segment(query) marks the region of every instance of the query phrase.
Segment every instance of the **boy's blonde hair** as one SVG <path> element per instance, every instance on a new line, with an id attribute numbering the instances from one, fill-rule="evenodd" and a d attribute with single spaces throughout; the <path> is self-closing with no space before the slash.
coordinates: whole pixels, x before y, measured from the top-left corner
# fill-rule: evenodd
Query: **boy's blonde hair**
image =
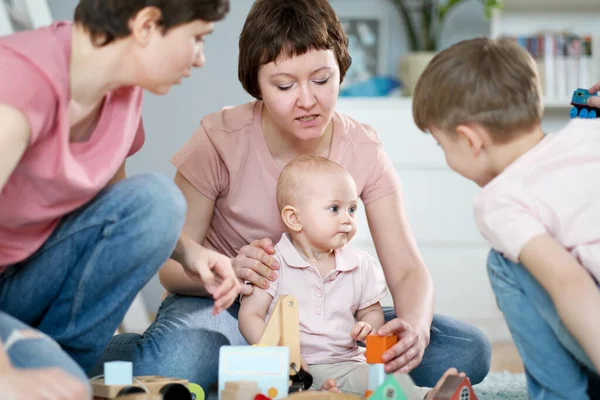
<path id="1" fill-rule="evenodd" d="M 472 123 L 479 124 L 488 130 L 494 142 L 500 144 L 512 140 L 518 133 L 532 128 L 541 123 L 543 111 L 541 90 L 537 69 L 534 61 L 528 52 L 511 39 L 477 38 L 460 42 L 437 54 L 428 65 L 419 79 L 413 98 L 413 117 L 418 128 L 425 132 L 433 127 L 447 133 L 454 133 L 457 125 Z"/>
<path id="2" fill-rule="evenodd" d="M 280 213 L 285 206 L 297 204 L 298 200 L 302 197 L 311 195 L 307 183 L 310 179 L 311 175 L 322 173 L 334 173 L 349 174 L 344 168 L 335 162 L 320 156 L 306 155 L 295 158 L 284 167 L 278 179 L 277 186 L 277 203 Z"/>

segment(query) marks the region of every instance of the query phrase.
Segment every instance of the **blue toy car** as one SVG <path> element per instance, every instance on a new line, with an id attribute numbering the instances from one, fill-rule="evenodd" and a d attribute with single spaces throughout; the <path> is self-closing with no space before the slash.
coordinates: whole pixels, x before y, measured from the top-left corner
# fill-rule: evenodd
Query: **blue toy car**
<path id="1" fill-rule="evenodd" d="M 575 90 L 573 94 L 572 99 L 570 104 L 574 106 L 570 109 L 570 118 L 586 118 L 591 119 L 600 117 L 600 108 L 592 107 L 587 104 L 588 98 L 592 96 L 598 96 L 598 92 L 593 95 L 589 94 L 588 90 L 580 88 Z"/>

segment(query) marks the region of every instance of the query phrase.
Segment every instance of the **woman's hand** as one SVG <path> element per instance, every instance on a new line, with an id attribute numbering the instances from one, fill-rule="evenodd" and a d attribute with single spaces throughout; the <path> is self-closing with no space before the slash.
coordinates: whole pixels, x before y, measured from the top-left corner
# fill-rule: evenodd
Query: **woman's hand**
<path id="1" fill-rule="evenodd" d="M 599 108 L 600 108 L 600 96 L 591 96 L 588 100 L 588 105 L 592 107 Z M 597 93 L 600 89 L 600 82 L 598 82 L 587 91 L 591 94 Z"/>
<path id="2" fill-rule="evenodd" d="M 250 295 L 253 291 L 253 285 L 266 289 L 269 287 L 269 281 L 275 281 L 277 278 L 277 273 L 273 270 L 278 270 L 280 266 L 278 262 L 272 257 L 275 251 L 272 241 L 268 237 L 260 240 L 256 240 L 240 249 L 237 256 L 233 259 L 232 264 L 235 275 L 239 280 L 251 283 L 251 285 L 242 285 L 241 292 L 244 295 Z"/>
<path id="3" fill-rule="evenodd" d="M 408 373 L 420 364 L 429 341 L 429 336 L 419 332 L 403 320 L 398 317 L 389 321 L 378 330 L 377 334 L 383 336 L 392 334 L 397 336 L 398 342 L 389 349 L 383 353 L 382 358 L 385 363 L 385 372 L 390 373 L 397 372 Z"/>
<path id="4" fill-rule="evenodd" d="M 240 292 L 241 286 L 236 278 L 231 265 L 231 261 L 228 257 L 209 249 L 205 248 L 194 242 L 193 245 L 186 248 L 185 260 L 182 264 L 186 273 L 193 279 L 202 281 L 207 291 L 214 299 L 213 314 L 214 316 L 231 306 Z"/>

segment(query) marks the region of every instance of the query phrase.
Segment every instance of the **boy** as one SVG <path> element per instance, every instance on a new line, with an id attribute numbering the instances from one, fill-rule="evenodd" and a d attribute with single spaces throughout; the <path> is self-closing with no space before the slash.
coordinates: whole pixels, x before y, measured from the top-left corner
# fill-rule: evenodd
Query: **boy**
<path id="1" fill-rule="evenodd" d="M 364 341 L 366 336 L 383 325 L 384 318 L 380 301 L 387 293 L 385 280 L 379 264 L 368 254 L 345 247 L 356 232 L 356 213 L 358 196 L 355 182 L 345 169 L 331 160 L 316 156 L 304 156 L 295 159 L 285 167 L 279 177 L 277 187 L 277 203 L 287 231 L 276 246 L 274 256 L 280 264 L 279 277 L 267 290 L 255 287 L 253 294 L 243 299 L 239 313 L 239 326 L 241 332 L 250 345 L 258 343 L 265 327 L 265 322 L 280 295 L 290 294 L 299 299 L 301 354 L 314 378 L 313 388 L 341 390 L 363 396 L 368 384 L 368 370 L 363 349 L 357 345 L 357 341 Z"/>
<path id="2" fill-rule="evenodd" d="M 600 121 L 575 119 L 555 134 L 545 135 L 540 125 L 543 111 L 541 90 L 534 61 L 528 53 L 510 40 L 478 38 L 461 42 L 439 53 L 429 64 L 419 79 L 413 101 L 414 121 L 421 130 L 431 133 L 443 150 L 450 168 L 481 186 L 484 190 L 475 198 L 474 211 L 479 230 L 493 247 L 488 260 L 488 272 L 499 307 L 503 312 L 526 369 L 530 398 L 535 399 L 571 398 L 586 399 L 600 393 L 591 383 L 597 379 L 600 362 L 600 293 L 598 286 L 600 275 L 600 175 Z"/>

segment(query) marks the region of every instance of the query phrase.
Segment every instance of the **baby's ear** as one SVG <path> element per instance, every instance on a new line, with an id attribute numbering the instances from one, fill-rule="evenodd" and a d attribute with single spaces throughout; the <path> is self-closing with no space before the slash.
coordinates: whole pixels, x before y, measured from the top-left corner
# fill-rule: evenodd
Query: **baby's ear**
<path id="1" fill-rule="evenodd" d="M 281 214 L 282 219 L 287 228 L 291 231 L 295 232 L 299 232 L 302 230 L 302 226 L 299 220 L 297 209 L 293 206 L 287 205 L 282 209 Z"/>

